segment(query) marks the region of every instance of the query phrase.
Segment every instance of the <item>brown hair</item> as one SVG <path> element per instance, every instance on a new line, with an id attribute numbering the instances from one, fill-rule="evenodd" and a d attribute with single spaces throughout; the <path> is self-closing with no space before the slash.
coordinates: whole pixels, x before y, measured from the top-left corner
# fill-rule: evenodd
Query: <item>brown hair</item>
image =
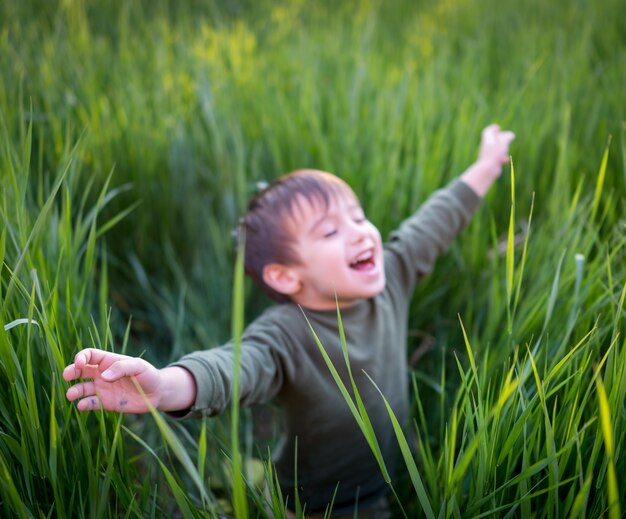
<path id="1" fill-rule="evenodd" d="M 238 241 L 243 231 L 245 235 L 245 271 L 270 297 L 279 302 L 286 302 L 290 300 L 289 296 L 275 291 L 263 281 L 263 271 L 266 265 L 273 263 L 288 265 L 298 264 L 300 260 L 294 247 L 296 239 L 289 231 L 286 224 L 286 218 L 294 216 L 294 210 L 302 198 L 309 203 L 320 202 L 327 208 L 331 196 L 350 188 L 339 178 L 323 171 L 306 169 L 294 171 L 277 179 L 257 194 L 250 200 L 246 214 L 239 220 Z"/>

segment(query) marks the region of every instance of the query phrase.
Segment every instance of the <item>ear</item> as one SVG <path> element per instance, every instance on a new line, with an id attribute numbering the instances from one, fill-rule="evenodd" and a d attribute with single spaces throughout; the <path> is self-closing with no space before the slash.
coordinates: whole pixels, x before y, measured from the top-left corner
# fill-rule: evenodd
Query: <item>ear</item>
<path id="1" fill-rule="evenodd" d="M 295 270 L 284 265 L 276 263 L 272 263 L 265 266 L 263 270 L 263 279 L 265 283 L 277 292 L 287 295 L 292 295 L 298 292 L 301 287 L 301 281 Z"/>

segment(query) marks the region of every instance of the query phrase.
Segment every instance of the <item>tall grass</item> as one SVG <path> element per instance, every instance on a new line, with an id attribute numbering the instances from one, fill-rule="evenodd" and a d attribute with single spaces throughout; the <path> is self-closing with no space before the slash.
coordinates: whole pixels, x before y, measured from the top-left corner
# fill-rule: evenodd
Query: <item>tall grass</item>
<path id="1" fill-rule="evenodd" d="M 432 430 L 421 389 L 415 384 L 417 451 L 423 465 L 418 467 L 391 408 L 387 406 L 413 487 L 414 496 L 399 502 L 398 509 L 405 515 L 441 516 L 470 517 L 580 517 L 621 516 L 623 493 L 618 482 L 622 469 L 616 467 L 614 437 L 623 438 L 624 417 L 620 407 L 626 394 L 624 355 L 623 321 L 626 285 L 623 281 L 619 291 L 599 292 L 590 306 L 594 321 L 588 331 L 579 337 L 571 330 L 574 322 L 584 322 L 587 310 L 582 310 L 578 298 L 584 279 L 581 257 L 578 253 L 576 274 L 570 285 L 574 285 L 572 310 L 558 320 L 560 326 L 567 325 L 552 337 L 547 333 L 564 283 L 560 280 L 564 255 L 558 261 L 557 271 L 547 301 L 533 301 L 533 310 L 544 318 L 543 324 L 520 332 L 524 342 L 510 335 L 511 325 L 517 321 L 507 307 L 509 334 L 493 339 L 493 345 L 482 351 L 470 342 L 464 323 L 460 323 L 466 355 L 455 354 L 460 384 L 455 384 L 451 396 L 439 391 L 447 417 L 439 437 L 443 442 L 438 456 L 428 438 Z M 512 293 L 514 247 L 508 246 L 503 282 L 506 294 Z M 338 379 L 338 383 L 359 424 L 368 422 L 367 413 L 355 410 L 360 396 L 354 386 L 355 403 Z M 378 455 L 377 440 L 372 430 L 361 426 L 374 454 Z M 504 349 L 508 358 L 492 367 L 488 363 L 503 355 L 492 351 L 494 347 Z M 623 260 L 626 239 L 623 235 L 613 243 Z M 527 284 L 520 269 L 518 287 Z M 598 305 L 606 306 L 606 315 L 598 314 Z M 392 489 L 396 485 L 382 468 Z M 521 311 L 526 310 L 527 300 L 521 299 Z M 588 203 L 586 212 L 593 212 L 594 204 Z M 482 364 L 476 360 L 479 353 L 485 356 Z M 611 385 L 610 398 L 605 387 L 607 381 Z M 603 159 L 599 179 L 605 173 Z"/>
<path id="2" fill-rule="evenodd" d="M 113 339 L 108 330 L 106 255 L 98 258 L 96 242 L 99 227 L 98 218 L 105 195 L 104 189 L 93 208 L 86 206 L 84 198 L 71 187 L 80 171 L 80 147 L 66 148 L 61 158 L 62 167 L 47 180 L 38 168 L 39 177 L 31 177 L 29 159 L 40 151 L 31 152 L 32 126 L 23 126 L 18 148 L 11 143 L 3 125 L 3 181 L 2 282 L 2 327 L 0 331 L 2 354 L 2 445 L 0 452 L 3 476 L 2 515 L 26 517 L 51 514 L 66 517 L 73 515 L 76 508 L 90 509 L 97 515 L 103 515 L 111 495 L 126 510 L 141 513 L 143 503 L 126 484 L 135 479 L 131 468 L 126 462 L 126 448 L 120 437 L 120 420 L 116 417 L 97 414 L 82 420 L 65 401 L 65 387 L 60 374 L 74 345 L 87 343 L 109 349 Z M 11 327 L 18 319 L 27 319 L 27 324 Z M 95 281 L 99 271 L 104 281 L 98 286 Z M 78 480 L 80 485 L 67 484 Z"/>
<path id="3" fill-rule="evenodd" d="M 249 412 L 184 425 L 162 418 L 79 414 L 65 399 L 61 371 L 80 347 L 94 346 L 140 354 L 161 366 L 192 349 L 219 344 L 229 337 L 244 301 L 250 319 L 268 303 L 255 289 L 238 285 L 234 312 L 232 230 L 257 182 L 305 165 L 340 173 L 354 188 L 371 218 L 385 235 L 434 190 L 462 171 L 474 158 L 481 128 L 494 120 L 515 131 L 513 176 L 509 167 L 469 227 L 417 291 L 411 314 L 409 354 L 420 359 L 413 374 L 415 457 L 391 481 L 406 515 L 470 516 L 615 517 L 624 511 L 624 322 L 626 150 L 625 33 L 621 2 L 463 1 L 325 2 L 105 2 L 33 1 L 0 4 L 0 255 L 0 378 L 0 511 L 8 516 L 161 516 L 179 510 L 184 516 L 214 516 L 232 506 L 241 515 L 264 515 L 263 498 L 246 470 L 229 470 L 253 456 L 267 457 L 266 439 L 254 441 Z M 273 513 L 280 515 L 285 503 L 267 465 Z"/>

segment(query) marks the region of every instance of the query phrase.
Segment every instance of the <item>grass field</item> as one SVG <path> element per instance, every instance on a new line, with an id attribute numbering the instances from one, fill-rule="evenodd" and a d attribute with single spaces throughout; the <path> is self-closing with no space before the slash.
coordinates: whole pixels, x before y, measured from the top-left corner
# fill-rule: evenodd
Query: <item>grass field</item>
<path id="1" fill-rule="evenodd" d="M 139 354 L 161 367 L 188 351 L 220 344 L 230 337 L 238 318 L 253 319 L 269 302 L 248 283 L 236 284 L 232 230 L 257 184 L 301 166 L 332 170 L 349 182 L 384 237 L 436 189 L 463 171 L 475 159 L 481 128 L 494 121 L 516 132 L 512 164 L 487 197 L 483 208 L 416 293 L 411 313 L 409 355 L 414 361 L 412 403 L 416 448 L 391 483 L 399 501 L 391 503 L 396 517 L 622 517 L 626 501 L 626 24 L 621 1 L 406 0 L 378 1 L 141 1 L 31 0 L 0 3 L 0 301 L 0 514 L 4 517 L 215 517 L 223 513 L 266 518 L 253 458 L 267 459 L 278 424 L 274 409 L 237 409 L 222 418 L 180 424 L 159 415 L 136 417 L 100 413 L 80 414 L 66 400 L 61 371 L 80 347 L 93 346 Z M 271 487 L 278 516 L 280 489 Z"/>

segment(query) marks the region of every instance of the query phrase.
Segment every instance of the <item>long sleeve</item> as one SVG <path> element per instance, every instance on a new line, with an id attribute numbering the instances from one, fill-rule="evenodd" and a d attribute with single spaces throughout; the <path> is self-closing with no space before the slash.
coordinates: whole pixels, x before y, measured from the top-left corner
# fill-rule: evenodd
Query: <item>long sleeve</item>
<path id="1" fill-rule="evenodd" d="M 433 193 L 414 215 L 404 221 L 398 229 L 392 233 L 386 247 L 386 271 L 394 274 L 388 282 L 395 283 L 404 288 L 405 295 L 410 294 L 419 280 L 432 271 L 437 258 L 447 250 L 456 235 L 466 226 L 481 202 L 481 198 L 464 183 L 458 179 L 446 187 Z"/>
<path id="2" fill-rule="evenodd" d="M 292 345 L 287 330 L 283 329 L 277 320 L 270 318 L 260 318 L 247 328 L 242 338 L 240 370 L 240 403 L 244 406 L 266 402 L 275 397 L 283 386 L 285 377 L 290 377 L 295 367 L 296 357 L 291 352 Z M 234 371 L 234 344 L 230 342 L 223 346 L 188 354 L 172 365 L 182 367 L 190 371 L 196 382 L 197 393 L 195 403 L 186 413 L 178 413 L 173 416 L 186 418 L 217 415 L 224 411 L 231 403 Z"/>
<path id="3" fill-rule="evenodd" d="M 380 498 L 388 487 L 382 476 L 378 463 L 358 426 L 313 337 L 309 323 L 341 378 L 349 386 L 342 341 L 339 332 L 336 310 L 301 310 L 297 305 L 286 303 L 270 308 L 247 328 L 242 340 L 240 404 L 245 405 L 263 402 L 275 398 L 284 411 L 284 429 L 279 443 L 272 455 L 283 493 L 292 502 L 296 493 L 311 513 L 323 513 L 331 501 L 336 513 L 352 514 L 357 500 L 361 507 Z M 454 237 L 467 223 L 481 200 L 463 182 L 456 182 L 432 196 L 417 213 L 402 224 L 385 247 L 385 269 L 388 284 L 381 293 L 342 310 L 341 317 L 352 374 L 370 418 L 386 465 L 392 472 L 397 453 L 395 435 L 381 391 L 402 425 L 409 420 L 408 390 L 405 348 L 406 344 L 408 310 L 412 288 L 420 277 L 430 272 L 437 257 L 445 251 Z M 195 378 L 198 388 L 196 401 L 184 417 L 217 415 L 231 403 L 233 359 L 232 344 L 221 347 L 188 355 L 175 364 L 189 370 Z"/>

